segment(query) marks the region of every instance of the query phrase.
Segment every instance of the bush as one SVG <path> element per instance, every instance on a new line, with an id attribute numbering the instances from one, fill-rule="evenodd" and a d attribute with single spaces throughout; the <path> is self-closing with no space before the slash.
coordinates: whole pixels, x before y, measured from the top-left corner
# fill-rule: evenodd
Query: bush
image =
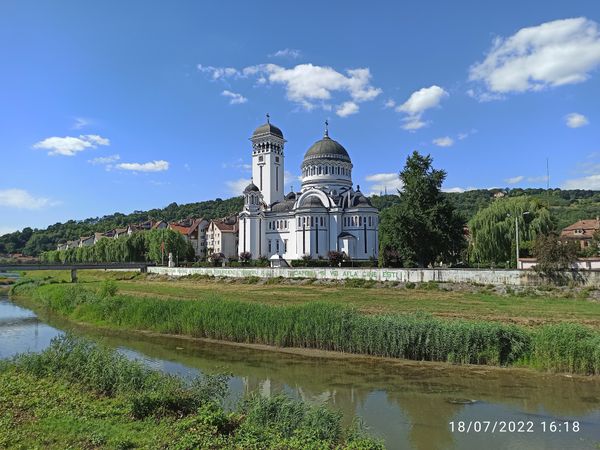
<path id="1" fill-rule="evenodd" d="M 118 287 L 116 283 L 112 280 L 105 280 L 101 285 L 98 291 L 98 295 L 102 298 L 114 297 L 117 293 L 118 291 Z"/>

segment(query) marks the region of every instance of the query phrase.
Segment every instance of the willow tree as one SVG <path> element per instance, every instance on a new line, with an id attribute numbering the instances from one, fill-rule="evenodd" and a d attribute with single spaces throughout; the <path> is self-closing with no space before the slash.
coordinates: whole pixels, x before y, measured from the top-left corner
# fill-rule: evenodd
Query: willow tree
<path id="1" fill-rule="evenodd" d="M 536 199 L 525 196 L 497 199 L 487 207 L 479 211 L 469 222 L 471 240 L 469 252 L 471 263 L 496 264 L 514 260 L 516 249 L 516 222 L 518 222 L 519 236 L 519 241 L 521 248 L 526 248 L 531 246 L 537 235 L 546 233 L 552 228 L 552 224 L 549 211 Z"/>

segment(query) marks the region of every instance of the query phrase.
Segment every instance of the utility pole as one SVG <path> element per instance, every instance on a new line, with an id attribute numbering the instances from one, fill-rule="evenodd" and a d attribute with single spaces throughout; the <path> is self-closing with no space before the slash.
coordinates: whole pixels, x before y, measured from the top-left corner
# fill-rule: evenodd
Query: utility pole
<path id="1" fill-rule="evenodd" d="M 516 267 L 518 270 L 519 266 L 519 237 L 518 220 L 518 216 L 516 216 L 515 219 L 515 223 L 516 243 Z"/>

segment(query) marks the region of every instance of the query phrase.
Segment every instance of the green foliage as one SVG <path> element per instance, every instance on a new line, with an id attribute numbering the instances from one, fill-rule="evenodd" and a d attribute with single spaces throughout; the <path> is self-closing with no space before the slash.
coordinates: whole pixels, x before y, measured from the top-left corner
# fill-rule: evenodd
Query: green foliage
<path id="1" fill-rule="evenodd" d="M 50 263 L 97 263 L 120 262 L 139 262 L 150 261 L 159 264 L 168 262 L 168 254 L 172 253 L 175 261 L 194 260 L 194 251 L 190 243 L 178 232 L 167 229 L 156 229 L 148 231 L 136 232 L 116 239 L 108 238 L 102 238 L 95 245 L 70 249 L 61 251 L 54 250 L 45 252 L 40 255 L 40 261 Z M 164 242 L 164 254 L 162 246 Z"/>
<path id="2" fill-rule="evenodd" d="M 532 365 L 544 370 L 560 372 L 566 372 L 596 375 L 600 374 L 600 334 L 580 325 L 574 324 L 559 324 L 542 327 L 533 334 L 533 343 L 531 355 L 528 362 Z"/>
<path id="3" fill-rule="evenodd" d="M 539 234 L 534 241 L 533 250 L 533 255 L 537 260 L 534 269 L 537 272 L 556 281 L 560 274 L 560 272 L 570 268 L 572 264 L 577 258 L 578 246 L 573 242 L 561 242 L 557 233 L 549 233 L 547 234 Z"/>
<path id="4" fill-rule="evenodd" d="M 432 157 L 420 155 L 417 151 L 407 158 L 405 167 L 399 176 L 403 184 L 403 189 L 399 194 L 399 202 L 380 213 L 380 264 L 384 266 L 425 267 L 437 261 L 454 262 L 460 260 L 461 253 L 466 244 L 463 231 L 463 220 L 455 210 L 453 205 L 441 191 L 441 187 L 446 175 L 445 171 L 432 168 Z"/>
<path id="5" fill-rule="evenodd" d="M 309 303 L 304 305 L 279 307 L 217 299 L 198 302 L 117 296 L 113 298 L 101 298 L 95 293 L 79 286 L 47 285 L 36 290 L 36 295 L 49 308 L 77 320 L 97 322 L 107 325 L 239 342 L 247 342 L 288 347 L 299 347 L 411 359 L 465 363 L 504 365 L 509 364 L 523 355 L 529 347 L 529 335 L 517 326 L 494 323 L 440 320 L 424 314 L 398 315 L 363 315 L 351 309 L 328 303 Z"/>
<path id="6" fill-rule="evenodd" d="M 229 412 L 224 409 L 223 400 L 228 393 L 227 376 L 203 376 L 189 383 L 180 378 L 153 370 L 139 362 L 129 360 L 117 352 L 87 340 L 67 335 L 54 339 L 48 348 L 40 353 L 22 354 L 0 365 L 0 423 L 8 424 L 0 435 L 0 446 L 10 448 L 168 448 L 177 449 L 206 448 L 238 449 L 245 448 L 317 449 L 344 448 L 383 449 L 381 442 L 370 439 L 356 427 L 344 431 L 341 424 L 341 413 L 280 396 L 267 399 L 254 394 L 245 398 Z"/>
<path id="7" fill-rule="evenodd" d="M 101 298 L 113 297 L 117 294 L 118 290 L 117 284 L 112 280 L 105 280 L 101 285 L 99 289 L 98 294 Z"/>
<path id="8" fill-rule="evenodd" d="M 538 200 L 525 196 L 521 197 L 497 199 L 486 208 L 478 212 L 469 223 L 471 238 L 470 259 L 472 263 L 492 264 L 496 265 L 514 260 L 516 241 L 515 218 L 519 223 L 519 240 L 523 248 L 528 247 L 538 234 L 547 232 L 553 227 L 549 211 Z"/>
<path id="9" fill-rule="evenodd" d="M 209 219 L 223 217 L 238 213 L 243 208 L 243 197 L 235 197 L 225 200 L 219 199 L 181 205 L 173 203 L 164 208 L 145 211 L 136 211 L 130 214 L 115 213 L 107 216 L 86 219 L 82 221 L 71 220 L 64 223 L 57 223 L 44 229 L 36 229 L 26 228 L 22 230 L 0 236 L 0 253 L 24 252 L 24 254 L 36 256 L 43 252 L 55 249 L 58 243 L 75 240 L 82 236 L 89 236 L 96 232 L 105 232 L 111 229 L 122 227 L 132 224 L 153 220 L 175 221 L 191 217 L 203 217 Z M 140 259 L 131 259 L 136 262 Z"/>

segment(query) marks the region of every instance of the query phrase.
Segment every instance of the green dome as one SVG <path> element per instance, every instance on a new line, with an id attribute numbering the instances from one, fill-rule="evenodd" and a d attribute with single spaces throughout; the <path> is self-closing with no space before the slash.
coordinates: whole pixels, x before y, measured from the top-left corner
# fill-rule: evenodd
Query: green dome
<path id="1" fill-rule="evenodd" d="M 326 136 L 324 138 L 314 143 L 305 154 L 303 164 L 307 163 L 311 160 L 316 159 L 336 159 L 351 162 L 349 155 L 344 147 L 336 141 Z"/>

